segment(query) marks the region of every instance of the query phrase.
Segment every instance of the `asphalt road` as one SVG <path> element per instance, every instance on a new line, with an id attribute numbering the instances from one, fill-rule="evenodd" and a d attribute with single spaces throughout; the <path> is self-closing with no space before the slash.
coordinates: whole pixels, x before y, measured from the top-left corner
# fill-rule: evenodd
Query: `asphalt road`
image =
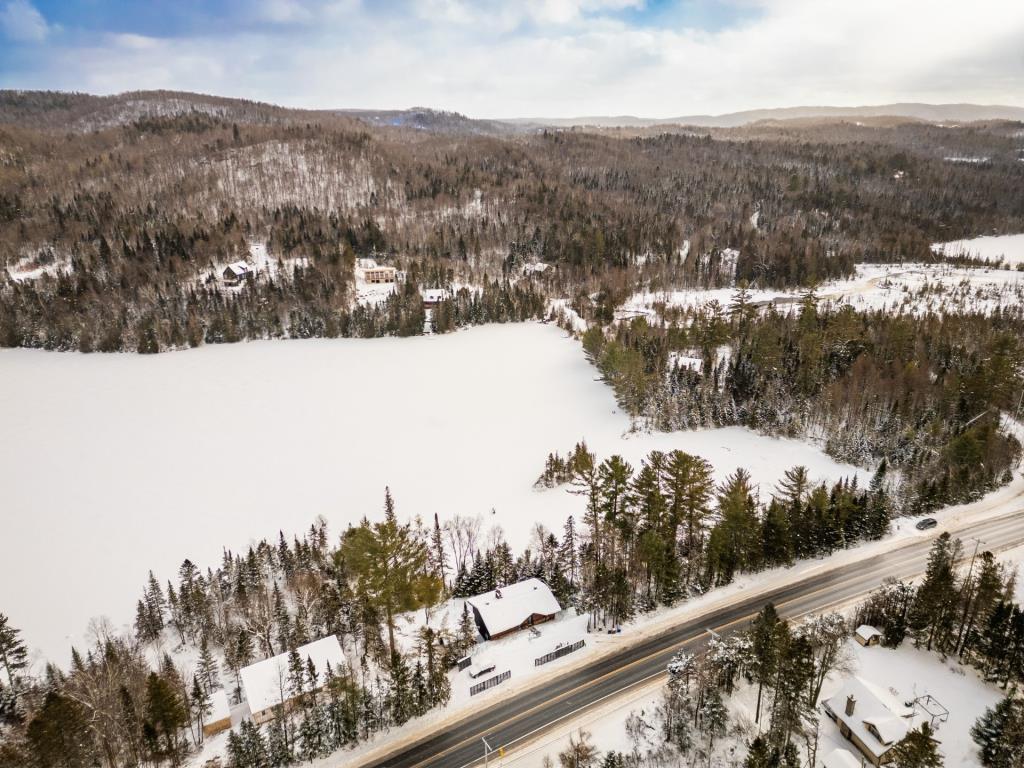
<path id="1" fill-rule="evenodd" d="M 461 768 L 483 762 L 482 736 L 495 750 L 502 746 L 509 754 L 532 738 L 604 700 L 663 674 L 672 655 L 682 649 L 696 650 L 708 640 L 708 629 L 723 634 L 746 626 L 767 602 L 773 602 L 782 616 L 791 617 L 824 610 L 870 592 L 889 577 L 907 579 L 923 573 L 929 550 L 941 529 L 914 538 L 897 549 L 838 567 L 814 572 L 798 582 L 746 598 L 740 596 L 731 604 L 682 621 L 670 630 L 623 649 L 620 653 L 578 668 L 533 689 L 505 699 L 495 701 L 415 743 L 396 748 L 397 752 L 369 764 L 367 768 Z M 982 539 L 982 548 L 995 552 L 1024 543 L 1024 508 L 1017 508 L 1005 516 L 949 530 L 964 541 L 968 556 L 973 551 L 972 538 Z"/>

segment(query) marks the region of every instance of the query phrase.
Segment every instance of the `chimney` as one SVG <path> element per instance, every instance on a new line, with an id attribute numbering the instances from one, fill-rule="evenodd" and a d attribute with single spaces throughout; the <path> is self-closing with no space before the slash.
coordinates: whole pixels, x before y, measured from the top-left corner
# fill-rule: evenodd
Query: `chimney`
<path id="1" fill-rule="evenodd" d="M 845 709 L 846 716 L 852 716 L 854 712 L 855 708 L 856 702 L 854 695 L 850 694 L 847 698 Z"/>

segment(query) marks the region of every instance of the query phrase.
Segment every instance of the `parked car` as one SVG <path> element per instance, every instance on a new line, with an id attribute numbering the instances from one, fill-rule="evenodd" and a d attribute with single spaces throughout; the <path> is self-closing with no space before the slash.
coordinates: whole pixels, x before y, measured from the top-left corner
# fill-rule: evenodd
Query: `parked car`
<path id="1" fill-rule="evenodd" d="M 933 518 L 924 518 L 916 523 L 915 527 L 919 530 L 925 530 L 933 528 L 937 525 L 937 521 Z"/>
<path id="2" fill-rule="evenodd" d="M 467 669 L 471 678 L 475 679 L 489 672 L 494 671 L 496 665 L 492 662 L 486 661 L 484 662 L 474 663 Z"/>

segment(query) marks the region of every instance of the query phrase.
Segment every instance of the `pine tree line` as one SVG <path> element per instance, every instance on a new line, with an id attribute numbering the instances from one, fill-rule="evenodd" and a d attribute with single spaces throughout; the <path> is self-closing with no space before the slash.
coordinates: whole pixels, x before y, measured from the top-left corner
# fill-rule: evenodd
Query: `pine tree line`
<path id="1" fill-rule="evenodd" d="M 782 314 L 773 307 L 759 312 L 741 287 L 729 313 L 712 305 L 657 327 L 640 318 L 605 331 L 593 326 L 583 338 L 585 353 L 613 388 L 622 407 L 636 420 L 661 430 L 740 424 L 770 434 L 823 437 L 829 455 L 864 466 L 884 462 L 901 473 L 898 510 L 917 513 L 974 499 L 1008 481 L 1021 449 L 1017 440 L 1000 426 L 1001 413 L 1015 414 L 1024 388 L 1024 316 L 1016 309 L 984 315 L 906 315 L 823 307 L 813 292 L 805 295 L 798 310 Z M 700 370 L 671 363 L 680 352 L 702 358 Z"/>

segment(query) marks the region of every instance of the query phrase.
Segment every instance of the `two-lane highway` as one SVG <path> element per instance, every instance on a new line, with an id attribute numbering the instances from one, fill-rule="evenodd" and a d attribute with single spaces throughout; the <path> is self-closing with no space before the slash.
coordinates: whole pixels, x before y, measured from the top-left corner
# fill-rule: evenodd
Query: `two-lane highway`
<path id="1" fill-rule="evenodd" d="M 569 670 L 562 676 L 486 706 L 409 745 L 397 746 L 394 753 L 368 764 L 368 768 L 462 768 L 483 760 L 482 737 L 493 747 L 511 751 L 534 736 L 599 703 L 663 674 L 669 659 L 681 649 L 696 650 L 707 641 L 708 629 L 724 634 L 747 625 L 766 603 L 773 602 L 782 616 L 793 617 L 824 610 L 867 594 L 888 578 L 907 579 L 923 574 L 930 546 L 941 530 L 915 537 L 895 549 L 840 566 L 824 567 L 794 582 L 747 597 L 740 594 L 733 603 L 691 616 L 667 631 L 641 641 L 609 657 Z M 953 535 L 965 540 L 975 537 L 983 541 L 983 548 L 995 552 L 1024 544 L 1024 508 L 1016 508 L 1004 515 L 950 530 Z"/>

